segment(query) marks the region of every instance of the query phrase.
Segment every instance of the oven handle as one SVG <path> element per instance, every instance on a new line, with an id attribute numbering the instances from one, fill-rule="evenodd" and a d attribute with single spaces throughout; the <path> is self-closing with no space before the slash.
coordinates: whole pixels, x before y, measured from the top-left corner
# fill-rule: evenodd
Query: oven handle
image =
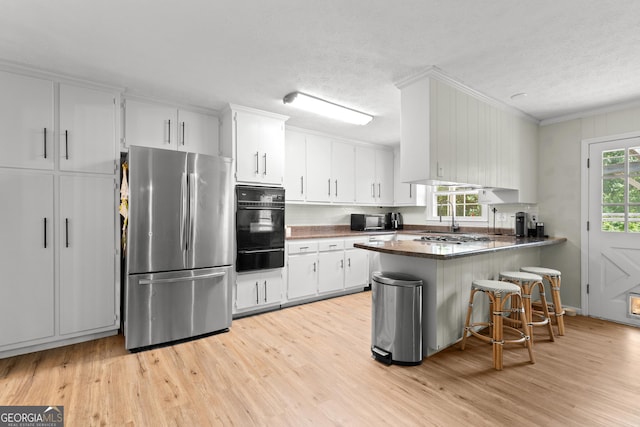
<path id="1" fill-rule="evenodd" d="M 238 205 L 237 210 L 280 210 L 284 211 L 286 209 L 283 207 L 255 207 L 251 206 L 247 207 L 243 206 L 239 206 Z"/>
<path id="2" fill-rule="evenodd" d="M 285 248 L 277 248 L 275 249 L 271 249 L 251 250 L 238 250 L 237 252 L 240 254 L 246 254 L 259 253 L 278 252 L 283 252 Z"/>

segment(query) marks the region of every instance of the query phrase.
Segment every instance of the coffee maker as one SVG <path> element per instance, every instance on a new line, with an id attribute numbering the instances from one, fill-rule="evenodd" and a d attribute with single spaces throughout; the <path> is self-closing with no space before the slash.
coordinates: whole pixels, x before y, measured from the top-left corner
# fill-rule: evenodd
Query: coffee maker
<path id="1" fill-rule="evenodd" d="M 403 229 L 403 218 L 401 213 L 397 212 L 390 212 L 385 215 L 385 228 L 395 230 Z"/>
<path id="2" fill-rule="evenodd" d="M 524 212 L 515 212 L 515 233 L 516 237 L 527 237 L 527 214 Z"/>

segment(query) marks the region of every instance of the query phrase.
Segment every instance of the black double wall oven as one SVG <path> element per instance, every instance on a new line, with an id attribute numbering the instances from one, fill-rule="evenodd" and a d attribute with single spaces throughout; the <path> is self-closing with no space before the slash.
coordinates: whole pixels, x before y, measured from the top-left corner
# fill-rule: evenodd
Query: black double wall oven
<path id="1" fill-rule="evenodd" d="M 285 189 L 278 187 L 266 187 L 237 185 L 236 190 L 236 239 L 237 247 L 236 272 L 244 272 L 264 269 L 279 268 L 284 266 L 285 223 Z"/>

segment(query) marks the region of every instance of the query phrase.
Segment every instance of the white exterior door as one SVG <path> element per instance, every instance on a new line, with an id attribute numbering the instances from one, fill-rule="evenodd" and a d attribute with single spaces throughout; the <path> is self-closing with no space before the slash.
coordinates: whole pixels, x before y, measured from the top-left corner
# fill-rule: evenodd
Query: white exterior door
<path id="1" fill-rule="evenodd" d="M 58 243 L 60 254 L 60 334 L 70 334 L 113 326 L 116 322 L 115 267 L 115 250 L 116 246 L 114 230 L 116 209 L 115 208 L 114 178 L 110 176 L 60 176 L 60 236 Z"/>
<path id="2" fill-rule="evenodd" d="M 53 175 L 0 170 L 0 197 L 4 202 L 3 209 L 0 209 L 0 233 L 3 242 L 0 246 L 0 325 L 4 325 L 0 334 L 0 347 L 47 337 L 54 336 L 54 234 L 53 211 Z"/>
<path id="3" fill-rule="evenodd" d="M 640 137 L 589 144 L 590 167 L 588 174 L 589 191 L 588 276 L 588 310 L 590 315 L 628 324 L 640 325 Z M 635 295 L 639 314 L 635 316 L 630 313 L 630 305 Z"/>
<path id="4" fill-rule="evenodd" d="M 60 170 L 111 174 L 115 171 L 116 151 L 116 133 L 115 118 L 116 112 L 115 95 L 111 93 L 64 84 L 60 84 Z"/>
<path id="5" fill-rule="evenodd" d="M 22 76 L 6 72 L 0 72 L 0 116 L 3 124 L 0 128 L 0 166 L 17 167 L 52 170 L 54 166 L 54 131 L 53 127 L 54 117 L 54 107 L 53 82 L 37 78 Z"/>

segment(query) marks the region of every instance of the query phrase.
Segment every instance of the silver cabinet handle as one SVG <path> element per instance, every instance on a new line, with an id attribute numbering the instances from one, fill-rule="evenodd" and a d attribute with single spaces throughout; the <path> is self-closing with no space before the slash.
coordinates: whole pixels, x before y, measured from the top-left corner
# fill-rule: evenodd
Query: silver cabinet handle
<path id="1" fill-rule="evenodd" d="M 263 175 L 267 176 L 267 154 L 266 152 L 263 156 L 264 162 L 264 170 Z"/>
<path id="2" fill-rule="evenodd" d="M 47 246 L 47 217 L 43 218 L 44 226 L 44 247 L 46 250 Z"/>
<path id="3" fill-rule="evenodd" d="M 65 218 L 65 247 L 68 248 L 69 246 L 69 219 L 67 218 Z"/>
<path id="4" fill-rule="evenodd" d="M 255 285 L 256 287 L 256 304 L 259 304 L 259 285 L 257 280 Z"/>
<path id="5" fill-rule="evenodd" d="M 348 260 L 348 267 L 351 267 L 351 261 L 349 257 Z"/>
<path id="6" fill-rule="evenodd" d="M 186 277 L 167 278 L 161 279 L 141 279 L 139 282 L 140 285 L 147 285 L 159 283 L 170 283 L 181 280 L 201 280 L 210 278 L 219 277 L 226 275 L 226 272 L 222 271 L 223 272 L 216 272 L 198 276 Z"/>
<path id="7" fill-rule="evenodd" d="M 338 194 L 338 182 L 339 181 L 335 180 L 335 195 L 337 198 Z"/>
<path id="8" fill-rule="evenodd" d="M 264 301 L 267 302 L 267 282 L 265 279 L 264 284 Z"/>
<path id="9" fill-rule="evenodd" d="M 299 194 L 303 195 L 304 193 L 304 189 L 303 176 L 301 176 L 301 193 Z"/>
<path id="10" fill-rule="evenodd" d="M 258 150 L 255 154 L 256 160 L 256 166 L 255 173 L 258 174 L 259 174 L 259 154 Z"/>
<path id="11" fill-rule="evenodd" d="M 68 130 L 65 130 L 65 159 L 68 160 L 69 160 L 68 140 Z"/>
<path id="12" fill-rule="evenodd" d="M 313 271 L 316 272 L 316 262 L 314 262 L 313 265 Z"/>
<path id="13" fill-rule="evenodd" d="M 168 143 L 171 144 L 171 121 L 169 118 L 168 123 Z"/>
<path id="14" fill-rule="evenodd" d="M 185 143 L 185 122 L 183 121 L 181 125 L 182 127 L 182 144 L 184 147 Z"/>
<path id="15" fill-rule="evenodd" d="M 330 190 L 330 179 L 328 179 L 328 195 L 329 197 L 331 193 Z"/>
<path id="16" fill-rule="evenodd" d="M 381 185 L 382 184 L 378 183 L 378 198 L 382 197 L 381 196 Z"/>
<path id="17" fill-rule="evenodd" d="M 344 260 L 341 260 L 341 268 L 344 269 Z"/>
<path id="18" fill-rule="evenodd" d="M 412 196 L 412 184 L 409 184 L 409 197 L 411 200 Z"/>
<path id="19" fill-rule="evenodd" d="M 375 183 L 372 183 L 371 188 L 371 194 L 372 198 L 375 198 Z"/>
<path id="20" fill-rule="evenodd" d="M 44 159 L 48 158 L 47 157 L 47 129 L 45 126 L 44 131 L 44 137 L 43 141 L 44 149 Z M 46 222 L 46 219 L 45 220 Z"/>

